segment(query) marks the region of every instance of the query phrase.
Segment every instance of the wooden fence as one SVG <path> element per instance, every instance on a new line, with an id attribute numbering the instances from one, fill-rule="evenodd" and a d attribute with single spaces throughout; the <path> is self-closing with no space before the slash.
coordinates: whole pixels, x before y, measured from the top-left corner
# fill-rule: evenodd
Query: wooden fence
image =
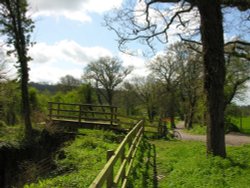
<path id="1" fill-rule="evenodd" d="M 85 104 L 76 104 L 64 103 L 52 102 L 48 102 L 49 108 L 48 107 L 49 113 L 48 115 L 50 120 L 69 120 L 81 123 L 82 122 L 98 122 L 107 123 L 111 125 L 118 123 L 117 114 L 117 107 L 114 106 Z"/>
<path id="2" fill-rule="evenodd" d="M 90 188 L 98 188 L 103 187 L 106 181 L 106 186 L 109 188 L 116 187 L 120 187 L 125 188 L 127 184 L 130 171 L 131 171 L 136 152 L 141 141 L 143 136 L 144 128 L 144 121 L 140 120 L 134 127 L 126 136 L 115 152 L 112 150 L 107 151 L 107 162 L 106 164 L 99 174 L 90 186 Z M 118 170 L 116 174 L 114 176 L 114 167 L 117 163 L 119 158 L 120 158 L 121 162 Z M 128 147 L 127 151 L 126 152 L 127 145 Z"/>

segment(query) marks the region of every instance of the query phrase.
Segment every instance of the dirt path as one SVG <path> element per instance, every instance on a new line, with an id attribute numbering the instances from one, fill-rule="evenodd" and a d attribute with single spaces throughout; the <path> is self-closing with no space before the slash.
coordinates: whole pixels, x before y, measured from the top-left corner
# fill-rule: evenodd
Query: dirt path
<path id="1" fill-rule="evenodd" d="M 233 133 L 226 134 L 226 144 L 228 145 L 232 145 L 237 146 L 245 144 L 250 144 L 250 136 L 239 133 L 235 133 L 231 132 Z M 190 140 L 201 141 L 206 142 L 206 136 L 204 135 L 193 135 L 189 133 L 184 132 L 184 129 L 183 122 L 181 122 L 176 125 L 177 127 L 177 131 L 180 132 L 183 140 Z"/>

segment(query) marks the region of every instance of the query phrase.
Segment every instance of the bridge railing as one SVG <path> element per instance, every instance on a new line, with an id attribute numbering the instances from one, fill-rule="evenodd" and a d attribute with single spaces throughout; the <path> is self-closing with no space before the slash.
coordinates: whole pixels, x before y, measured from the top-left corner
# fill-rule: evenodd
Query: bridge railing
<path id="1" fill-rule="evenodd" d="M 143 136 L 144 128 L 144 120 L 140 120 L 134 127 L 126 136 L 115 152 L 112 150 L 107 151 L 107 163 L 95 179 L 90 186 L 90 188 L 99 188 L 104 186 L 104 185 L 106 181 L 106 187 L 120 187 L 125 188 L 127 184 L 129 175 L 134 161 L 136 152 L 141 141 Z M 115 174 L 114 172 L 114 168 L 117 163 L 118 163 L 119 159 L 120 159 L 119 167 L 117 172 Z M 127 147 L 127 152 L 126 150 Z"/>
<path id="2" fill-rule="evenodd" d="M 118 123 L 117 114 L 117 106 L 99 105 L 86 104 L 66 103 L 52 102 L 48 102 L 49 107 L 48 108 L 49 112 L 48 116 L 50 120 L 70 120 L 74 121 L 79 122 L 79 123 L 88 121 L 95 122 L 108 122 L 112 125 L 116 123 Z"/>

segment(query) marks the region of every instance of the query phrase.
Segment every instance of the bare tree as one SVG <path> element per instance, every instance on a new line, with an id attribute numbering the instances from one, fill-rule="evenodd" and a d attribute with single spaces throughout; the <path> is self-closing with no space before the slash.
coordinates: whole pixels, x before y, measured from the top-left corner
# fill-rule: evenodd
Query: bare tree
<path id="1" fill-rule="evenodd" d="M 105 99 L 109 105 L 113 105 L 113 101 L 114 91 L 117 86 L 122 83 L 126 76 L 131 73 L 132 69 L 132 67 L 126 68 L 122 66 L 122 62 L 118 59 L 117 58 L 105 57 L 101 57 L 101 58 L 95 61 L 90 62 L 86 67 L 85 69 L 84 76 L 85 79 L 94 81 L 97 88 L 99 88 L 98 90 Z"/>
<path id="2" fill-rule="evenodd" d="M 11 53 L 15 53 L 17 60 L 18 73 L 19 73 L 21 85 L 22 105 L 22 110 L 25 126 L 25 137 L 29 139 L 31 136 L 32 130 L 32 126 L 30 118 L 30 107 L 29 100 L 28 83 L 29 77 L 28 70 L 29 72 L 28 63 L 30 59 L 28 55 L 28 48 L 30 44 L 30 34 L 33 30 L 34 26 L 32 20 L 27 17 L 27 9 L 28 5 L 26 0 L 2 0 L 0 3 L 0 27 L 1 33 L 7 36 L 7 42 L 9 45 L 14 47 L 14 50 L 8 52 Z"/>
<path id="3" fill-rule="evenodd" d="M 142 41 L 152 47 L 154 47 L 153 40 L 154 39 L 160 40 L 162 42 L 168 42 L 168 31 L 173 24 L 178 21 L 180 25 L 190 27 L 188 20 L 182 20 L 185 14 L 192 10 L 196 9 L 199 15 L 200 21 L 200 32 L 203 49 L 204 79 L 204 86 L 206 98 L 207 116 L 207 152 L 224 157 L 226 156 L 224 126 L 224 93 L 225 71 L 223 24 L 222 6 L 227 7 L 236 7 L 242 11 L 248 10 L 250 8 L 250 4 L 249 0 L 176 0 L 145 0 L 140 2 L 144 2 L 144 7 L 138 11 L 138 9 L 125 7 L 117 12 L 113 18 L 107 17 L 106 20 L 108 28 L 116 32 L 119 38 L 119 45 L 120 49 L 128 42 L 136 40 Z M 167 14 L 169 9 L 166 5 L 169 3 L 178 3 L 179 8 L 172 11 L 172 14 Z M 154 18 L 160 19 L 162 20 L 156 22 Z M 149 13 L 154 13 L 153 16 Z"/>

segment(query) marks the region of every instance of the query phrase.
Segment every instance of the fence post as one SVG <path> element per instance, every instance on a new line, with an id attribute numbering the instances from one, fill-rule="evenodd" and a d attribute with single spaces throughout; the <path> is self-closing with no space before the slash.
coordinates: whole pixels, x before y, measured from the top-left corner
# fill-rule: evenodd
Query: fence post
<path id="1" fill-rule="evenodd" d="M 52 103 L 50 102 L 48 102 L 49 106 L 49 119 L 51 122 L 52 118 Z"/>
<path id="2" fill-rule="evenodd" d="M 122 164 L 125 158 L 125 147 L 123 147 L 123 149 L 121 151 L 121 164 Z M 124 180 L 126 171 L 124 170 L 121 176 L 121 182 L 125 181 Z M 126 169 L 126 165 L 124 168 Z"/>
<path id="3" fill-rule="evenodd" d="M 113 108 L 114 107 L 110 106 L 111 116 L 111 127 L 113 124 L 113 114 L 114 110 L 113 112 Z"/>
<path id="4" fill-rule="evenodd" d="M 114 114 L 115 112 L 114 118 L 117 123 L 117 107 L 113 107 L 115 108 Z"/>
<path id="5" fill-rule="evenodd" d="M 110 170 L 109 176 L 107 178 L 107 188 L 112 188 L 113 186 L 113 165 Z M 107 153 L 107 161 L 109 161 L 109 160 L 114 154 L 114 150 L 108 150 Z"/>
<path id="6" fill-rule="evenodd" d="M 58 103 L 57 108 L 57 115 L 61 114 L 60 113 L 60 103 Z M 59 117 L 59 116 L 58 115 L 58 117 Z"/>
<path id="7" fill-rule="evenodd" d="M 81 123 L 81 115 L 82 109 L 82 105 L 79 105 L 79 111 L 78 122 Z"/>

